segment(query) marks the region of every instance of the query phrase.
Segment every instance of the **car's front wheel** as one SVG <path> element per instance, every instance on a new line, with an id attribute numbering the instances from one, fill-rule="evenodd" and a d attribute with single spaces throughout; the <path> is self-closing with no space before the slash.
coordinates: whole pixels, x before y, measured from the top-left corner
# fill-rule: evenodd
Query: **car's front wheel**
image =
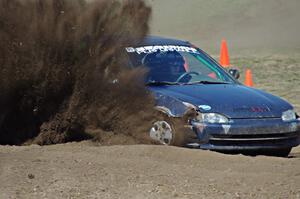
<path id="1" fill-rule="evenodd" d="M 189 132 L 184 126 L 183 122 L 178 118 L 166 118 L 163 120 L 154 122 L 150 130 L 150 136 L 153 140 L 157 141 L 162 144 L 166 145 L 179 146 L 183 146 L 187 145 L 191 136 L 192 132 Z"/>

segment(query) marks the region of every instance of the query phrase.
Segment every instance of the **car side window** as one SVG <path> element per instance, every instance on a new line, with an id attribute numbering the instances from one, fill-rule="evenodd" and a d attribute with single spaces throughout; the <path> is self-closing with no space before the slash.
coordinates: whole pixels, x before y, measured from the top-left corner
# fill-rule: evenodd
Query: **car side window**
<path id="1" fill-rule="evenodd" d="M 188 70 L 189 71 L 195 71 L 199 72 L 203 75 L 205 75 L 212 78 L 217 79 L 218 77 L 218 75 L 216 73 L 216 72 L 209 68 L 209 64 L 206 64 L 205 61 L 201 60 L 201 59 L 199 60 L 200 57 L 198 55 L 194 55 L 189 53 L 183 53 L 185 60 L 186 61 L 185 66 Z"/>

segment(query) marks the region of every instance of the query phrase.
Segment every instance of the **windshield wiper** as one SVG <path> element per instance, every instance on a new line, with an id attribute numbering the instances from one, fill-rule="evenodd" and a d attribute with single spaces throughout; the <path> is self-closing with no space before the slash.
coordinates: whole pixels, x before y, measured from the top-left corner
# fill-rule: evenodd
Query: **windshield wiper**
<path id="1" fill-rule="evenodd" d="M 153 86 L 168 85 L 179 85 L 180 83 L 175 82 L 161 81 L 150 81 L 146 83 L 146 86 Z"/>
<path id="2" fill-rule="evenodd" d="M 194 82 L 186 83 L 190 85 L 195 84 L 230 84 L 230 82 L 223 82 L 209 81 L 196 81 L 198 82 Z"/>

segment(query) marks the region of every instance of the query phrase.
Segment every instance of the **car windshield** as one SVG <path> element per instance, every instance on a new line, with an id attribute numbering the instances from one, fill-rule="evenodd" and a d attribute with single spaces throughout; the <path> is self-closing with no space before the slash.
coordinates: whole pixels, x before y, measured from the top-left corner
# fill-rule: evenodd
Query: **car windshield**
<path id="1" fill-rule="evenodd" d="M 132 47 L 126 48 L 126 50 L 134 67 L 143 66 L 147 67 L 148 71 L 146 78 L 146 83 L 151 84 L 165 83 L 166 84 L 196 84 L 201 83 L 214 84 L 227 84 L 235 82 L 231 76 L 227 74 L 224 70 L 220 68 L 216 62 L 202 51 L 196 48 L 188 46 L 174 46 L 167 45 L 163 46 L 154 46 Z"/>

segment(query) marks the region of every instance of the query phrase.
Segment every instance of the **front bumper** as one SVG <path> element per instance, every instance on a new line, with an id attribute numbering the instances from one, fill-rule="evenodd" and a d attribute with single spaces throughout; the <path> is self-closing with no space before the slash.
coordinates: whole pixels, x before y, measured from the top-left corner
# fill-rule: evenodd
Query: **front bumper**
<path id="1" fill-rule="evenodd" d="M 196 122 L 191 122 L 193 130 L 196 134 L 198 147 L 202 149 L 215 150 L 251 150 L 270 149 L 274 149 L 289 148 L 297 146 L 300 144 L 300 119 L 292 122 L 284 122 L 279 118 L 272 118 L 270 119 L 238 119 L 232 120 L 230 124 L 223 125 L 219 124 L 208 124 Z"/>

